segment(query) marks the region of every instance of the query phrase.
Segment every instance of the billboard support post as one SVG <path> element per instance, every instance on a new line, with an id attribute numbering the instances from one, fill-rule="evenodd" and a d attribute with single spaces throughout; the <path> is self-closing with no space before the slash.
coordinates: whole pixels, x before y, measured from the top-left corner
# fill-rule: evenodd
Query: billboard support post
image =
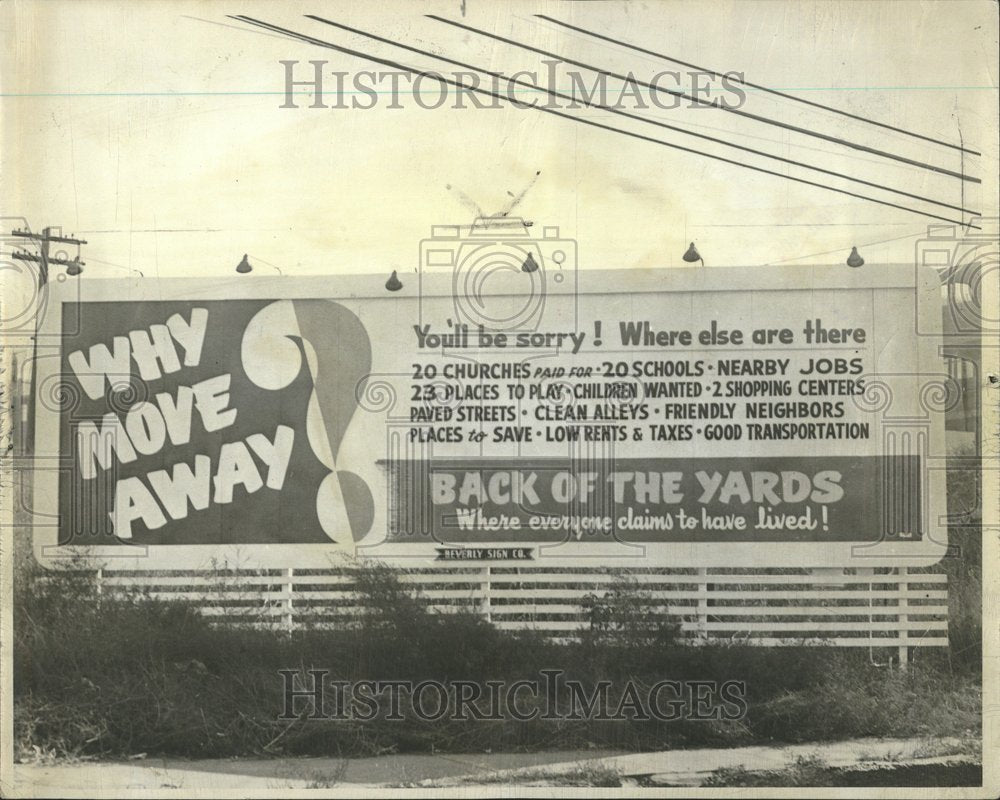
<path id="1" fill-rule="evenodd" d="M 491 583 L 492 567 L 487 565 L 482 568 L 482 612 L 484 617 L 487 622 L 492 622 L 491 608 L 492 610 Z"/>
<path id="2" fill-rule="evenodd" d="M 901 629 L 901 637 L 902 641 L 898 648 L 898 653 L 900 669 L 904 671 L 908 668 L 910 643 L 909 616 L 907 612 L 909 605 L 909 593 L 910 589 L 909 570 L 907 566 L 900 566 L 899 571 L 900 579 L 903 586 L 903 591 L 898 602 L 899 606 L 899 614 L 898 618 Z"/>
<path id="3" fill-rule="evenodd" d="M 708 572 L 706 568 L 702 567 L 697 570 L 698 579 L 697 588 L 698 593 L 697 608 L 697 624 L 698 628 L 697 635 L 700 640 L 707 640 L 708 636 L 707 626 L 708 618 L 708 600 L 707 596 L 709 584 L 707 578 Z"/>
<path id="4" fill-rule="evenodd" d="M 290 568 L 283 570 L 284 582 L 285 605 L 284 622 L 284 626 L 288 632 L 294 631 L 294 601 L 293 597 L 294 581 L 294 568 Z"/>

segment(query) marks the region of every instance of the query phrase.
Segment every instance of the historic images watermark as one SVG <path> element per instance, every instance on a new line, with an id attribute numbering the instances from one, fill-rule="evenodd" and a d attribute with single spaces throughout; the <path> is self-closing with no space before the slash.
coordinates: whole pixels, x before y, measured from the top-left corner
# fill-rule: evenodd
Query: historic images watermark
<path id="1" fill-rule="evenodd" d="M 554 59 L 543 59 L 544 70 L 520 70 L 509 75 L 490 72 L 483 74 L 471 70 L 443 71 L 370 70 L 348 71 L 329 70 L 326 60 L 281 60 L 284 98 L 281 108 L 311 108 L 367 110 L 380 106 L 390 109 L 402 109 L 410 105 L 427 110 L 444 108 L 465 109 L 539 108 L 549 110 L 574 110 L 588 107 L 615 110 L 702 108 L 740 108 L 746 99 L 742 73 L 732 71 L 721 74 L 703 70 L 662 70 L 648 74 L 637 74 L 631 71 L 620 77 L 601 72 L 589 76 Z M 295 96 L 310 95 L 311 101 L 301 106 Z"/>
<path id="2" fill-rule="evenodd" d="M 567 677 L 563 669 L 541 670 L 535 678 L 512 681 L 496 680 L 360 680 L 352 681 L 333 679 L 328 669 L 279 669 L 283 690 L 283 706 L 277 718 L 340 721 L 402 721 L 410 718 L 423 721 L 576 720 L 613 721 L 737 720 L 747 713 L 746 685 L 743 681 L 677 680 L 665 679 L 649 684 L 630 680 L 618 685 L 609 680 L 586 683 Z"/>

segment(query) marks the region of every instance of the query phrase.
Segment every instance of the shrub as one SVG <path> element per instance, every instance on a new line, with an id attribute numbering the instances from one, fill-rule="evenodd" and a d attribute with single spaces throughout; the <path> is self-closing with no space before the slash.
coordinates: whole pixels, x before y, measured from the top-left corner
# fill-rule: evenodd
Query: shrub
<path id="1" fill-rule="evenodd" d="M 16 751 L 19 757 L 152 754 L 208 757 L 287 754 L 352 756 L 405 751 L 464 751 L 600 747 L 643 749 L 869 736 L 939 734 L 974 735 L 979 725 L 979 676 L 971 669 L 955 674 L 945 658 L 921 655 L 906 674 L 872 666 L 867 651 L 809 647 L 773 648 L 715 644 L 680 646 L 672 619 L 651 612 L 650 594 L 623 577 L 595 602 L 594 622 L 577 641 L 557 643 L 535 633 L 500 631 L 471 611 L 434 612 L 388 568 L 370 565 L 356 572 L 356 589 L 365 600 L 365 611 L 337 626 L 287 632 L 241 626 L 214 626 L 191 603 L 158 601 L 141 592 L 102 594 L 85 562 L 64 573 L 45 572 L 29 561 L 15 580 L 14 670 Z M 642 688 L 661 680 L 738 680 L 746 683 L 747 716 L 737 720 L 553 719 L 427 722 L 408 713 L 403 721 L 279 719 L 285 697 L 279 670 L 325 668 L 334 680 L 537 680 L 542 670 L 555 669 L 591 690 L 599 680 L 612 680 L 618 693 L 629 679 Z"/>

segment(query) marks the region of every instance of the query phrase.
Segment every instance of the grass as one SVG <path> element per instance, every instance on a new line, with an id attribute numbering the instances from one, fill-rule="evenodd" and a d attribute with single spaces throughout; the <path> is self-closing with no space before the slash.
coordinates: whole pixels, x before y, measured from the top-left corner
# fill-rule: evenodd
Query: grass
<path id="1" fill-rule="evenodd" d="M 960 757 L 943 763 L 861 764 L 849 768 L 828 766 L 820 757 L 800 757 L 791 765 L 782 769 L 757 771 L 742 767 L 716 769 L 701 786 L 706 788 L 747 787 L 923 787 L 982 787 L 982 766 Z"/>
<path id="2" fill-rule="evenodd" d="M 469 781 L 474 785 L 498 784 L 526 786 L 581 787 L 614 788 L 623 786 L 621 774 L 615 769 L 603 763 L 596 762 L 576 765 L 567 770 L 557 770 L 545 767 L 541 767 L 518 771 L 514 773 L 506 772 L 479 775 Z"/>
<path id="3" fill-rule="evenodd" d="M 791 766 L 778 770 L 752 771 L 743 766 L 722 768 L 714 771 L 710 777 L 703 783 L 703 787 L 754 787 L 763 786 L 776 787 L 811 787 L 836 785 L 828 782 L 827 775 L 829 768 L 822 759 L 816 756 L 799 756 Z"/>
<path id="4" fill-rule="evenodd" d="M 643 646 L 638 628 L 602 628 L 599 634 L 561 645 L 534 634 L 499 631 L 472 613 L 433 614 L 399 585 L 389 571 L 373 568 L 359 583 L 375 609 L 351 628 L 286 632 L 212 625 L 192 605 L 134 596 L 102 596 L 84 573 L 55 582 L 22 571 L 16 602 L 14 659 L 16 752 L 20 759 L 122 757 L 138 754 L 199 757 L 303 755 L 361 756 L 395 752 L 494 752 L 598 747 L 639 751 L 683 747 L 828 740 L 860 736 L 977 735 L 980 709 L 979 676 L 971 661 L 936 652 L 920 656 L 905 674 L 870 665 L 867 651 L 807 647 L 771 648 L 713 645 L 688 648 L 671 642 L 671 629 L 644 631 L 657 646 Z M 600 680 L 649 686 L 659 680 L 742 680 L 747 684 L 747 714 L 737 720 L 567 720 L 424 721 L 404 708 L 404 720 L 279 720 L 284 690 L 277 670 L 323 668 L 339 679 L 536 680 L 543 669 L 560 669 L 589 688 Z"/>

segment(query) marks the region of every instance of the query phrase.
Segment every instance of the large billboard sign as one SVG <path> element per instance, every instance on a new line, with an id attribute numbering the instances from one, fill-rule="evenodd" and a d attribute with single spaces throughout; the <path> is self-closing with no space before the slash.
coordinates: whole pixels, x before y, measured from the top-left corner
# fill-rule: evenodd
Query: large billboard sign
<path id="1" fill-rule="evenodd" d="M 862 566 L 931 564 L 944 553 L 943 422 L 948 383 L 938 350 L 941 313 L 939 276 L 906 268 L 788 268 L 582 271 L 538 268 L 527 262 L 514 268 L 416 274 L 385 286 L 385 277 L 84 281 L 69 294 L 54 286 L 37 361 L 32 521 L 38 557 L 49 565 L 82 549 L 117 566 L 143 568 L 198 567 L 221 561 L 280 567 L 324 566 L 347 555 L 416 562 L 694 566 Z"/>

